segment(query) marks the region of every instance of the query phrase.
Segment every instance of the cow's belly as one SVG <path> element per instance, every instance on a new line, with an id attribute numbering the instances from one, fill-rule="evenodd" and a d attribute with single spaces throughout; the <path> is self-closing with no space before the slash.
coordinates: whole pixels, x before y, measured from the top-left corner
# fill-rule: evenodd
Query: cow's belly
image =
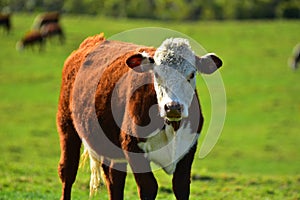
<path id="1" fill-rule="evenodd" d="M 174 132 L 172 126 L 165 125 L 167 127 L 163 130 L 159 130 L 152 133 L 149 137 L 146 142 L 141 142 L 137 145 L 145 152 L 144 155 L 147 159 L 153 162 L 163 169 L 167 174 L 173 174 L 176 168 L 177 163 L 187 154 L 190 149 L 196 142 L 200 134 L 192 133 L 189 121 L 180 127 L 177 132 Z M 88 153 L 92 162 L 103 162 L 104 156 L 96 153 L 88 144 L 84 139 L 82 139 L 85 149 Z M 127 162 L 125 158 L 113 158 L 105 157 L 106 160 L 109 160 L 115 163 L 123 163 Z"/>
<path id="2" fill-rule="evenodd" d="M 91 160 L 95 160 L 93 161 L 102 163 L 104 159 L 108 160 L 109 161 L 113 161 L 115 163 L 125 163 L 128 161 L 124 158 L 126 157 L 112 157 L 114 158 L 104 155 L 100 155 L 89 146 L 85 139 L 82 139 L 82 142 L 84 146 L 84 152 L 85 150 L 88 154 Z"/>

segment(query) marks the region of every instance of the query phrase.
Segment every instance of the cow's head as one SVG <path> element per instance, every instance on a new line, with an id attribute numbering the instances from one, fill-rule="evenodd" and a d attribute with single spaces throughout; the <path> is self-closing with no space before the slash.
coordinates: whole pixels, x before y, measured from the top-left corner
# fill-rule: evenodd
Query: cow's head
<path id="1" fill-rule="evenodd" d="M 164 41 L 156 51 L 153 58 L 146 53 L 138 54 L 134 55 L 127 59 L 127 65 L 132 68 L 137 69 L 136 71 L 147 71 L 151 70 L 153 72 L 154 80 L 154 87 L 156 92 L 160 115 L 164 119 L 167 124 L 171 124 L 176 129 L 178 129 L 181 119 L 188 117 L 188 109 L 190 106 L 195 92 L 196 82 L 196 73 L 199 72 L 205 74 L 211 74 L 223 65 L 221 59 L 214 54 L 210 53 L 200 57 L 194 54 L 187 39 L 179 38 L 171 38 Z"/>

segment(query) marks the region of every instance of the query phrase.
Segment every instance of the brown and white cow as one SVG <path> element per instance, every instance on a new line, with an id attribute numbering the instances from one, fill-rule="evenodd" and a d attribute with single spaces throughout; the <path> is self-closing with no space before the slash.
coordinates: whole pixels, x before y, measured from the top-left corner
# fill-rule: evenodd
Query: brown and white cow
<path id="1" fill-rule="evenodd" d="M 117 41 L 108 41 L 101 34 L 86 39 L 77 50 L 72 53 L 66 61 L 64 65 L 57 118 L 57 124 L 60 137 L 61 155 L 58 170 L 63 186 L 61 199 L 71 199 L 71 189 L 76 177 L 80 156 L 80 147 L 83 142 L 86 151 L 89 155 L 91 163 L 91 189 L 92 191 L 99 181 L 99 175 L 100 167 L 103 172 L 110 199 L 123 199 L 126 174 L 128 163 L 133 173 L 137 184 L 140 199 L 155 199 L 158 188 L 157 182 L 152 172 L 150 164 L 152 161 L 162 168 L 167 173 L 173 175 L 173 190 L 177 199 L 188 199 L 190 192 L 190 172 L 197 144 L 197 140 L 203 124 L 203 117 L 195 89 L 197 72 L 211 74 L 222 65 L 222 61 L 214 54 L 209 54 L 199 57 L 194 54 L 187 39 L 171 38 L 164 41 L 159 48 L 155 48 Z"/>

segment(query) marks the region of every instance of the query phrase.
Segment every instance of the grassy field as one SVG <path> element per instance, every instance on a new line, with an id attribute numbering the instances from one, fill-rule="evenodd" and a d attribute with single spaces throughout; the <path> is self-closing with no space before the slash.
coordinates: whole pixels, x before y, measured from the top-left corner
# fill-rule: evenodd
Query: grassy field
<path id="1" fill-rule="evenodd" d="M 300 71 L 292 71 L 287 65 L 287 60 L 295 44 L 299 42 L 300 21 L 274 21 L 186 22 L 182 23 L 134 20 L 114 20 L 97 17 L 75 16 L 64 16 L 62 22 L 67 38 L 65 46 L 60 45 L 55 40 L 47 44 L 45 51 L 41 52 L 29 50 L 21 52 L 15 51 L 15 44 L 31 26 L 35 15 L 18 14 L 13 16 L 13 32 L 9 35 L 0 32 L 0 150 L 0 199 L 59 199 L 61 187 L 57 172 L 57 164 L 60 156 L 58 136 L 56 130 L 55 117 L 61 78 L 61 71 L 64 61 L 71 52 L 76 49 L 82 40 L 88 36 L 103 32 L 109 37 L 119 32 L 134 28 L 149 27 L 160 27 L 169 28 L 184 33 L 198 42 L 208 51 L 214 51 L 224 60 L 224 66 L 221 72 L 226 90 L 227 100 L 227 116 L 222 134 L 217 144 L 211 153 L 202 160 L 197 153 L 193 167 L 191 199 L 300 199 L 300 83 Z M 73 188 L 73 199 L 88 199 L 89 171 L 87 167 L 80 170 Z M 159 182 L 160 189 L 157 199 L 174 199 L 171 189 L 171 178 L 158 170 L 155 175 L 160 177 Z M 205 93 L 205 85 L 199 80 L 198 86 L 206 120 L 201 143 L 209 122 L 210 110 L 209 94 Z M 133 177 L 129 173 L 125 193 L 126 199 L 137 199 L 136 187 Z M 107 199 L 105 187 L 94 199 Z"/>

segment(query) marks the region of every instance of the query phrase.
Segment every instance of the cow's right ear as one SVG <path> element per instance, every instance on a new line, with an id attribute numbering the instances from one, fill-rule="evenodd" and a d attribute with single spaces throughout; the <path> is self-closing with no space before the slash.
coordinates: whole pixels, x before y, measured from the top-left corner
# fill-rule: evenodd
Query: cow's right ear
<path id="1" fill-rule="evenodd" d="M 154 59 L 147 54 L 147 53 L 144 52 L 142 53 L 135 54 L 127 58 L 126 62 L 127 66 L 135 71 L 140 73 L 145 72 L 151 71 L 153 69 L 154 63 Z"/>
<path id="2" fill-rule="evenodd" d="M 219 68 L 223 65 L 222 61 L 218 56 L 213 53 L 209 53 L 201 57 L 196 56 L 196 66 L 199 72 L 205 74 L 211 74 L 213 73 Z"/>

